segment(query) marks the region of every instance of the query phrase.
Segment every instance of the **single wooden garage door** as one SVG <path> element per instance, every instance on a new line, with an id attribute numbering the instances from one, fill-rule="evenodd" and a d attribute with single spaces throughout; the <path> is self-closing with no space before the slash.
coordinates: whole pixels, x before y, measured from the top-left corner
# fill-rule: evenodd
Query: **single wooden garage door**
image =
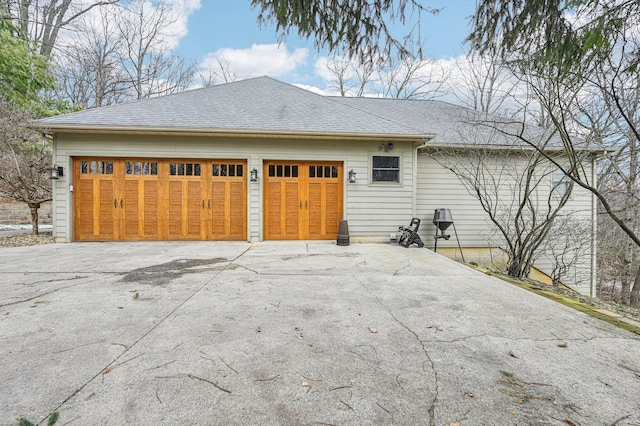
<path id="1" fill-rule="evenodd" d="M 269 240 L 336 239 L 343 210 L 343 163 L 335 162 L 268 161 L 264 164 L 265 188 L 264 206 L 265 216 L 265 239 Z"/>
<path id="2" fill-rule="evenodd" d="M 246 174 L 246 162 L 242 160 L 126 159 L 78 158 L 74 160 L 74 239 L 80 241 L 155 240 L 246 240 L 247 231 Z"/>

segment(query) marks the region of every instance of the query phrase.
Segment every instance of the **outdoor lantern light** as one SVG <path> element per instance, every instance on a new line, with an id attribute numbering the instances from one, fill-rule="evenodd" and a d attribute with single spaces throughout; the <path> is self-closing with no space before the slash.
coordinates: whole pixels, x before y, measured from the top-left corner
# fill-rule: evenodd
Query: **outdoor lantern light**
<path id="1" fill-rule="evenodd" d="M 254 166 L 250 172 L 250 181 L 253 182 L 257 182 L 258 180 L 258 171 Z"/>
<path id="2" fill-rule="evenodd" d="M 351 183 L 355 183 L 356 181 L 356 172 L 352 169 L 351 169 L 348 174 L 348 182 Z"/>
<path id="3" fill-rule="evenodd" d="M 394 148 L 394 144 L 392 143 L 388 143 L 387 145 L 387 149 L 388 151 L 392 151 Z"/>
<path id="4" fill-rule="evenodd" d="M 54 165 L 53 167 L 49 169 L 50 173 L 50 179 L 55 180 L 60 179 L 58 178 L 64 176 L 63 172 L 63 168 L 62 166 Z"/>

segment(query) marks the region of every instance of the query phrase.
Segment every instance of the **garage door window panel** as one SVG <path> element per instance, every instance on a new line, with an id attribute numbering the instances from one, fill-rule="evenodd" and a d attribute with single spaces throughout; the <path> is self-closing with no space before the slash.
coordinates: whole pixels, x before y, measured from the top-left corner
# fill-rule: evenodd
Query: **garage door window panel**
<path id="1" fill-rule="evenodd" d="M 113 161 L 81 161 L 81 174 L 106 174 L 113 175 Z"/>
<path id="2" fill-rule="evenodd" d="M 135 162 L 127 161 L 125 164 L 125 174 L 129 176 L 136 175 L 157 176 L 158 172 L 158 162 Z"/>
<path id="3" fill-rule="evenodd" d="M 171 162 L 170 165 L 170 176 L 201 176 L 201 172 L 202 168 L 200 163 L 179 163 Z"/>

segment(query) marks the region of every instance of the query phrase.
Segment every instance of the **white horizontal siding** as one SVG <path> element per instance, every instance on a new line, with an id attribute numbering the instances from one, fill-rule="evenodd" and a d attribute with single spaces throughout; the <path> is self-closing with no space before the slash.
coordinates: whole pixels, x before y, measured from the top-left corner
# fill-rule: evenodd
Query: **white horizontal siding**
<path id="1" fill-rule="evenodd" d="M 389 234 L 397 231 L 398 226 L 409 223 L 414 210 L 414 172 L 413 163 L 415 149 L 412 143 L 394 143 L 394 150 L 386 155 L 398 155 L 401 159 L 401 182 L 397 184 L 370 184 L 370 159 L 372 155 L 382 155 L 379 142 L 280 139 L 276 137 L 268 138 L 243 138 L 188 136 L 138 136 L 101 134 L 87 135 L 74 134 L 57 135 L 56 161 L 60 164 L 66 164 L 67 176 L 56 183 L 56 222 L 55 235 L 60 240 L 70 241 L 72 221 L 71 215 L 72 201 L 69 190 L 71 182 L 71 158 L 87 156 L 125 158 L 226 158 L 247 160 L 248 171 L 255 167 L 259 172 L 259 183 L 248 182 L 248 240 L 259 240 L 263 238 L 263 162 L 271 160 L 331 161 L 339 161 L 344 163 L 344 218 L 349 221 L 350 235 L 354 237 L 374 237 L 378 239 L 388 239 Z M 356 173 L 356 183 L 346 183 L 348 172 L 353 169 Z"/>
<path id="2" fill-rule="evenodd" d="M 436 227 L 431 223 L 435 208 L 450 208 L 461 246 L 472 248 L 505 247 L 502 238 L 477 199 L 468 192 L 466 188 L 458 179 L 455 174 L 428 156 L 419 155 L 417 171 L 417 194 L 416 207 L 417 215 L 422 221 L 420 236 L 427 245 L 432 245 Z M 563 214 L 569 215 L 577 220 L 586 220 L 591 222 L 591 193 L 575 185 L 571 198 L 563 209 Z M 590 251 L 583 257 L 567 279 L 567 284 L 572 285 L 581 292 L 588 293 L 590 281 L 591 267 Z M 552 186 L 550 175 L 545 175 L 538 191 L 538 201 L 543 209 Z M 548 253 L 543 253 L 534 265 L 544 273 L 551 273 L 552 263 Z M 513 199 L 511 192 L 519 189 L 505 182 L 500 188 L 500 197 L 502 201 Z M 453 235 L 450 241 L 438 239 L 438 247 L 452 248 L 457 246 L 453 229 L 449 228 L 445 233 Z M 590 239 L 592 235 L 588 234 L 585 238 Z"/>

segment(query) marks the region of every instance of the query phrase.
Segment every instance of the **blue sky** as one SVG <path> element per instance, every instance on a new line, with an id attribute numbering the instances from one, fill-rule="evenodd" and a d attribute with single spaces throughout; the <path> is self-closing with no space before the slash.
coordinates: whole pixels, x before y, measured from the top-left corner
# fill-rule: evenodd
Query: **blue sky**
<path id="1" fill-rule="evenodd" d="M 273 26 L 261 27 L 257 24 L 258 11 L 251 9 L 250 0 L 201 0 L 200 6 L 189 15 L 186 23 L 187 35 L 180 38 L 177 53 L 181 56 L 194 59 L 201 65 L 207 64 L 206 56 L 222 53 L 232 66 L 237 66 L 242 77 L 251 77 L 261 75 L 269 75 L 287 82 L 322 87 L 322 80 L 314 71 L 314 65 L 319 57 L 328 56 L 328 52 L 316 52 L 312 40 L 302 40 L 291 34 L 276 51 L 277 35 Z M 426 5 L 444 9 L 437 15 L 423 15 L 423 36 L 426 36 L 425 53 L 433 59 L 449 59 L 463 54 L 462 42 L 469 33 L 469 18 L 473 13 L 476 0 L 424 0 Z M 261 48 L 251 47 L 255 45 L 265 45 Z"/>

